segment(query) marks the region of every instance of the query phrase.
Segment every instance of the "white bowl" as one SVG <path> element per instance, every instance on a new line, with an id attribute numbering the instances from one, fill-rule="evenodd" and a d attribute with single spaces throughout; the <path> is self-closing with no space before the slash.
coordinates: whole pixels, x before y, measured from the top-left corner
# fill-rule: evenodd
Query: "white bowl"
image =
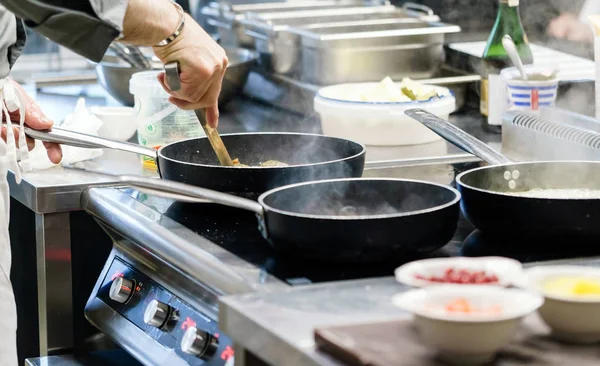
<path id="1" fill-rule="evenodd" d="M 98 132 L 98 136 L 114 140 L 123 141 L 127 141 L 134 135 L 137 130 L 137 125 L 135 120 L 133 108 L 129 107 L 91 107 L 89 111 L 104 123 Z"/>
<path id="2" fill-rule="evenodd" d="M 407 285 L 415 287 L 425 287 L 433 285 L 439 285 L 441 282 L 430 281 L 417 278 L 418 275 L 428 278 L 432 276 L 439 277 L 443 276 L 446 270 L 450 268 L 457 270 L 465 270 L 472 272 L 483 271 L 487 275 L 495 275 L 499 281 L 493 283 L 461 284 L 462 285 L 485 285 L 508 286 L 522 281 L 523 276 L 524 276 L 521 263 L 512 259 L 501 257 L 479 257 L 475 258 L 459 257 L 452 258 L 438 258 L 421 260 L 410 262 L 399 267 L 395 271 L 396 279 L 400 282 Z"/>
<path id="3" fill-rule="evenodd" d="M 476 365 L 489 362 L 499 350 L 507 345 L 514 336 L 521 320 L 539 308 L 543 302 L 542 296 L 517 289 L 508 289 L 495 286 L 438 285 L 422 289 L 416 289 L 397 295 L 393 299 L 393 304 L 413 314 L 418 334 L 422 341 L 436 351 L 441 359 L 449 363 L 459 365 Z M 466 299 L 473 307 L 484 308 L 500 306 L 501 313 L 481 314 L 450 313 L 444 310 L 443 306 L 457 299 Z"/>
<path id="4" fill-rule="evenodd" d="M 542 294 L 545 298 L 545 303 L 539 310 L 539 314 L 546 324 L 551 328 L 553 336 L 557 339 L 571 343 L 579 343 L 583 344 L 600 342 L 600 296 L 595 295 L 583 296 L 556 293 L 544 288 L 544 284 L 548 281 L 562 277 L 580 277 L 600 282 L 600 269 L 586 266 L 539 266 L 525 271 L 527 279 L 524 287 Z"/>
<path id="5" fill-rule="evenodd" d="M 314 100 L 314 110 L 320 114 L 323 135 L 348 139 L 372 146 L 398 146 L 424 144 L 440 140 L 440 136 L 433 132 L 423 125 L 404 114 L 407 109 L 420 108 L 428 111 L 444 119 L 448 119 L 449 115 L 456 109 L 456 100 L 449 89 L 441 87 L 435 87 L 442 98 L 434 98 L 428 101 L 398 102 L 364 102 L 353 100 L 352 95 L 360 95 L 359 90 L 366 88 L 372 88 L 379 83 L 353 83 L 325 87 L 320 89 Z"/>

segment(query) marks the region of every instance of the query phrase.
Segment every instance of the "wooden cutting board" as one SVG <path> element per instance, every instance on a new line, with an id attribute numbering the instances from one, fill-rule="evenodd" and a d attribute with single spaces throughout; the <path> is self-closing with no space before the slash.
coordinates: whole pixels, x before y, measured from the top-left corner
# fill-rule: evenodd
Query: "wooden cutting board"
<path id="1" fill-rule="evenodd" d="M 447 364 L 436 359 L 435 353 L 421 342 L 410 320 L 317 328 L 314 333 L 317 348 L 346 364 L 354 366 L 443 366 Z M 541 321 L 537 315 L 531 315 L 523 321 L 512 343 L 499 352 L 495 360 L 491 365 L 508 366 L 600 366 L 600 345 L 570 345 L 557 342 L 550 338 L 548 329 Z"/>

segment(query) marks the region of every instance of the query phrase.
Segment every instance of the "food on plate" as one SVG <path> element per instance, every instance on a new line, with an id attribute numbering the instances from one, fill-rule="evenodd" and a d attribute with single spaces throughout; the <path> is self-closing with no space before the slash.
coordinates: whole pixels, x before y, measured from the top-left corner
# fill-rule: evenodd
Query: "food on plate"
<path id="1" fill-rule="evenodd" d="M 282 167 L 289 166 L 289 164 L 275 160 L 269 160 L 264 162 L 259 165 L 261 167 Z M 239 159 L 237 158 L 232 160 L 234 168 L 235 167 L 249 167 L 249 165 L 244 164 L 240 163 Z"/>
<path id="2" fill-rule="evenodd" d="M 502 307 L 499 305 L 493 305 L 485 307 L 478 307 L 474 305 L 464 298 L 457 298 L 445 304 L 444 308 L 446 312 L 451 313 L 475 314 L 480 315 L 494 315 L 502 313 Z"/>
<path id="3" fill-rule="evenodd" d="M 377 102 L 381 103 L 388 102 L 397 102 L 426 101 L 436 97 L 441 97 L 436 87 L 428 85 L 421 84 L 405 77 L 399 85 L 395 83 L 390 77 L 387 77 L 373 87 L 365 87 L 360 90 L 359 100 L 365 102 Z M 356 99 L 350 97 L 351 100 Z"/>
<path id="4" fill-rule="evenodd" d="M 542 286 L 543 290 L 548 294 L 562 296 L 600 296 L 600 280 L 592 279 L 584 277 L 558 277 L 545 281 Z"/>
<path id="5" fill-rule="evenodd" d="M 545 189 L 537 188 L 526 191 L 520 192 L 508 192 L 508 194 L 515 196 L 523 197 L 536 198 L 559 199 L 600 199 L 600 190 L 592 189 L 584 189 L 580 188 L 568 189 Z"/>
<path id="6" fill-rule="evenodd" d="M 499 280 L 495 274 L 486 273 L 485 271 L 470 271 L 466 269 L 461 269 L 447 268 L 441 276 L 424 276 L 419 274 L 415 274 L 415 278 L 426 281 L 444 283 L 467 284 L 490 284 L 497 283 Z"/>

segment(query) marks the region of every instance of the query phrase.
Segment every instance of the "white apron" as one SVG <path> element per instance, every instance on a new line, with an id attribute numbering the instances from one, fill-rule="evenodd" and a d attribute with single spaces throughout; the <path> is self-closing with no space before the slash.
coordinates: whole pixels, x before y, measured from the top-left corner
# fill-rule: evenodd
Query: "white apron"
<path id="1" fill-rule="evenodd" d="M 0 362 L 0 366 L 18 366 L 16 340 L 17 320 L 15 300 L 10 280 L 11 254 L 9 231 L 10 196 L 7 175 L 9 168 L 14 172 L 18 184 L 21 180 L 19 168 L 17 161 L 17 155 L 21 155 L 27 160 L 23 154 L 27 155 L 25 136 L 22 127 L 19 138 L 21 149 L 17 150 L 13 133 L 7 133 L 7 143 L 0 139 L 0 315 Z M 6 103 L 13 113 L 17 108 L 22 111 L 22 99 L 16 95 L 12 82 L 7 80 L 0 80 L 0 86 L 2 90 L 2 100 L 7 102 L 2 104 L 2 111 L 8 132 L 13 128 L 5 105 Z M 22 117 L 20 122 L 21 128 L 24 121 L 24 113 L 21 113 Z"/>

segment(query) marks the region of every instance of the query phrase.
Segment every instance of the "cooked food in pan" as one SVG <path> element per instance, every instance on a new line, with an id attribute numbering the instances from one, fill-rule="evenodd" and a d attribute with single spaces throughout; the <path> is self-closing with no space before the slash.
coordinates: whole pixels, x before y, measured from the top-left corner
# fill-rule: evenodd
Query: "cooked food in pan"
<path id="1" fill-rule="evenodd" d="M 543 189 L 537 188 L 526 191 L 520 192 L 508 192 L 508 194 L 521 197 L 537 198 L 548 199 L 600 199 L 600 190 L 590 189 Z"/>
<path id="2" fill-rule="evenodd" d="M 285 163 L 275 160 L 269 160 L 264 162 L 259 165 L 261 167 L 282 167 L 289 166 L 289 164 Z M 237 159 L 233 159 L 234 168 L 235 167 L 249 167 L 249 165 L 243 164 L 239 162 L 239 159 L 235 158 Z"/>

